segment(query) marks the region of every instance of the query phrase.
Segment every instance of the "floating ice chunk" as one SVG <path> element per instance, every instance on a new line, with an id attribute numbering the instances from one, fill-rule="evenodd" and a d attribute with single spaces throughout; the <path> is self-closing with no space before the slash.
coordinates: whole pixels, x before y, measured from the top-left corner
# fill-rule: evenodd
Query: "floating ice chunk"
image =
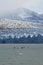
<path id="1" fill-rule="evenodd" d="M 23 53 L 19 53 L 19 55 L 23 55 Z"/>

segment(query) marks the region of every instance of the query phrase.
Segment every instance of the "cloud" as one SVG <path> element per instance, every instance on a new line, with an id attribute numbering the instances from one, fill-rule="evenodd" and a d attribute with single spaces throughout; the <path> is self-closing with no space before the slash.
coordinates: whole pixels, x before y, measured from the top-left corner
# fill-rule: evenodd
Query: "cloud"
<path id="1" fill-rule="evenodd" d="M 33 9 L 32 10 L 37 12 L 41 11 L 42 13 L 43 9 L 42 7 L 43 5 L 43 0 L 0 0 L 0 11 L 1 13 L 9 11 L 11 11 L 17 8 L 24 7 L 29 9 Z"/>
<path id="2" fill-rule="evenodd" d="M 23 3 L 25 4 L 21 5 L 26 8 L 30 9 L 39 13 L 42 13 L 43 11 L 43 6 L 42 8 L 43 4 L 43 0 L 25 0 L 27 1 Z"/>

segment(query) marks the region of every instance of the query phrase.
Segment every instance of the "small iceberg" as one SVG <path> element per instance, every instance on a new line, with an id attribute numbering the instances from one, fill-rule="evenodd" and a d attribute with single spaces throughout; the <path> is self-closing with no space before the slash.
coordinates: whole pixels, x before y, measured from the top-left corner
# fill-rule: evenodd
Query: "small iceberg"
<path id="1" fill-rule="evenodd" d="M 19 53 L 19 55 L 23 55 L 23 53 Z"/>

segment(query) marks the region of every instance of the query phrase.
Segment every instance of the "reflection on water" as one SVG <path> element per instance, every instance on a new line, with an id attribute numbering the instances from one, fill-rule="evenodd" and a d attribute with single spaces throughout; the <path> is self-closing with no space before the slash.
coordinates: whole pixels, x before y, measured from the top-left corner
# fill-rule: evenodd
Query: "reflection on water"
<path id="1" fill-rule="evenodd" d="M 38 45 L 40 44 L 23 44 L 25 45 L 21 44 L 0 44 L 0 65 L 43 65 L 43 44 Z"/>

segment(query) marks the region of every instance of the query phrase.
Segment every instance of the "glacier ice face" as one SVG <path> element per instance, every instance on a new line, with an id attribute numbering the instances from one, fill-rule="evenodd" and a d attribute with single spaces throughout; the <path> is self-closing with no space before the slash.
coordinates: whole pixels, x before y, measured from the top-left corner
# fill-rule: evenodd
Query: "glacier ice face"
<path id="1" fill-rule="evenodd" d="M 7 28 L 38 28 L 43 29 L 43 24 L 41 23 L 39 23 L 35 22 L 37 23 L 32 22 L 20 21 L 15 20 L 3 19 L 5 20 L 1 20 L 0 23 L 0 29 Z"/>
<path id="2" fill-rule="evenodd" d="M 22 38 L 23 36 L 27 38 L 30 34 L 30 37 L 33 37 L 35 35 L 37 38 L 38 34 L 39 34 L 43 36 L 43 29 L 39 29 L 31 28 L 32 29 L 26 28 L 28 29 L 24 28 L 25 29 L 21 28 L 22 29 L 18 28 L 20 29 L 17 28 L 13 29 L 4 29 L 2 30 L 1 28 L 0 33 L 0 37 L 3 38 L 5 38 L 3 37 L 9 38 L 10 35 L 13 39 L 14 37 L 18 38 Z"/>
<path id="3" fill-rule="evenodd" d="M 13 12 L 7 14 L 1 17 L 3 18 L 0 18 L 0 38 L 6 37 L 7 39 L 10 35 L 13 39 L 15 37 L 20 38 L 21 37 L 22 39 L 23 36 L 28 37 L 30 35 L 32 37 L 35 35 L 37 38 L 38 34 L 41 34 L 43 37 L 43 19 L 42 15 L 39 14 L 35 12 L 28 9 L 22 8 L 20 8 L 18 9 Z"/>
<path id="4" fill-rule="evenodd" d="M 37 36 L 39 34 L 43 35 L 43 24 L 42 23 L 38 23 L 28 22 L 24 21 L 26 22 L 22 21 L 19 21 L 15 20 L 3 19 L 5 20 L 2 19 L 0 23 L 0 37 L 4 37 L 8 38 L 10 35 L 13 39 L 15 37 L 19 38 L 24 36 L 27 37 L 30 35 L 32 38 L 34 35 Z"/>

